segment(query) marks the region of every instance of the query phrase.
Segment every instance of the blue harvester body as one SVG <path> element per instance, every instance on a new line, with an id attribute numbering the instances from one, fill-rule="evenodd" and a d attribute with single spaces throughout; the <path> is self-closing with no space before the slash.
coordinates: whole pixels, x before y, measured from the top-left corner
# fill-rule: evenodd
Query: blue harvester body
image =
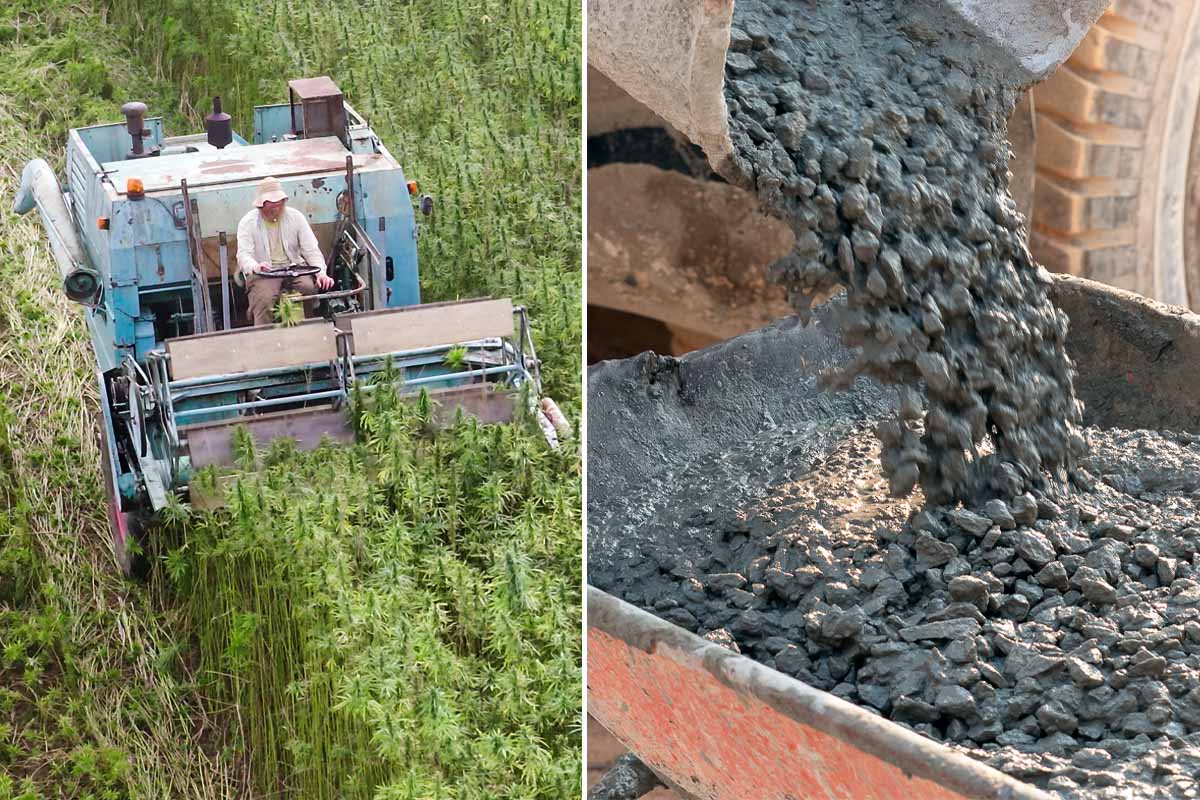
<path id="1" fill-rule="evenodd" d="M 413 190 L 399 164 L 327 77 L 289 82 L 289 103 L 254 108 L 251 139 L 235 134 L 217 105 L 206 133 L 166 138 L 160 118 L 143 119 L 141 103 L 125 105 L 126 122 L 71 129 L 66 147 L 66 180 L 61 185 L 45 161 L 33 160 L 25 167 L 15 211 L 38 209 L 68 296 L 82 305 L 94 352 L 102 421 L 100 436 L 117 555 L 128 570 L 127 539 L 140 514 L 163 507 L 171 493 L 184 494 L 196 468 L 233 464 L 233 427 L 242 424 L 258 443 L 286 435 L 304 449 L 327 437 L 352 439 L 343 406 L 356 382 L 369 388 L 385 370 L 400 391 L 428 390 L 441 415 L 460 407 L 489 423 L 510 418 L 517 389 L 526 384 L 533 399 L 541 387 L 525 310 L 495 298 L 420 306 Z M 252 208 L 257 183 L 269 175 L 280 180 L 290 207 L 302 211 L 316 234 L 336 286 L 322 294 L 315 317 L 293 326 L 250 327 L 236 259 L 238 221 Z M 428 213 L 432 200 L 422 197 L 419 205 Z"/>

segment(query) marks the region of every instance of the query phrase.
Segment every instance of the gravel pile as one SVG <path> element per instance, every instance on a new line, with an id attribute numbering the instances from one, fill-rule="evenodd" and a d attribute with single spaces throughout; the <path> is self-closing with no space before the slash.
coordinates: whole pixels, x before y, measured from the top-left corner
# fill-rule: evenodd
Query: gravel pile
<path id="1" fill-rule="evenodd" d="M 727 64 L 726 97 L 735 152 L 728 179 L 752 190 L 796 232 L 797 249 L 775 269 L 795 306 L 807 314 L 807 293 L 841 284 L 849 297 L 819 312 L 820 332 L 805 337 L 782 327 L 678 361 L 647 357 L 589 372 L 589 581 L 693 632 L 901 723 L 1026 781 L 1073 798 L 1200 797 L 1200 443 L 1192 434 L 1083 428 L 1065 343 L 1069 320 L 1047 299 L 1048 276 L 1031 260 L 1008 189 L 1006 123 L 1024 78 L 1022 70 L 937 7 L 880 0 L 737 0 Z M 809 378 L 820 370 L 843 391 L 821 406 Z M 863 376 L 899 386 L 898 401 L 884 400 Z M 835 355 L 825 338 L 833 328 L 854 352 Z M 623 426 L 659 426 L 654 435 L 617 436 Z M 787 366 L 778 341 L 793 341 L 796 365 Z"/>
<path id="2" fill-rule="evenodd" d="M 639 528 L 638 550 L 589 563 L 590 582 L 713 641 L 729 646 L 769 666 L 870 709 L 1020 778 L 1064 795 L 1103 798 L 1196 797 L 1200 758 L 1200 436 L 1085 429 L 1090 451 L 1070 486 L 969 506 L 921 506 L 922 497 L 894 500 L 877 469 L 879 442 L 863 420 L 832 433 L 823 420 L 822 432 L 835 438 L 826 451 L 796 464 L 797 441 L 818 436 L 816 429 L 794 428 L 763 431 L 735 450 L 700 457 L 665 483 L 653 480 L 596 518 L 597 525 Z"/>

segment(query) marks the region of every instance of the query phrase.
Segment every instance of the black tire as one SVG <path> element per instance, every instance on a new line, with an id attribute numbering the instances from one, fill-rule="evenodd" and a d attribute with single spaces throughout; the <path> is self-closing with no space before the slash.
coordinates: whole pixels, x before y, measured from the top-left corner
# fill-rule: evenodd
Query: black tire
<path id="1" fill-rule="evenodd" d="M 1200 0 L 1115 0 L 1063 65 L 1033 91 L 1037 123 L 1036 188 L 1030 246 L 1035 258 L 1051 269 L 1097 280 L 1177 305 L 1200 307 L 1200 206 L 1193 166 L 1198 163 L 1195 133 L 1200 96 Z"/>

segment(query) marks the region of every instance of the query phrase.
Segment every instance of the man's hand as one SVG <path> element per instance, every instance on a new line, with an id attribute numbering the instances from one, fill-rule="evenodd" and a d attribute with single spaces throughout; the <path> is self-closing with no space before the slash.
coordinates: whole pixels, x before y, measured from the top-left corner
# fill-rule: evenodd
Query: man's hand
<path id="1" fill-rule="evenodd" d="M 334 280 L 329 276 L 323 272 L 315 274 L 316 285 L 323 290 L 332 288 L 334 285 Z"/>
<path id="2" fill-rule="evenodd" d="M 260 262 L 256 264 L 253 270 L 254 274 L 261 274 L 270 270 L 272 266 L 266 262 Z"/>

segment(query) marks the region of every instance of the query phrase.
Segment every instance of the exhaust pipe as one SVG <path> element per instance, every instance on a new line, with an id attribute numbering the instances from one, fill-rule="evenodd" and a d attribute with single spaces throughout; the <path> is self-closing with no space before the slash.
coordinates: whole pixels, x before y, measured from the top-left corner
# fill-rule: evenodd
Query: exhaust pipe
<path id="1" fill-rule="evenodd" d="M 23 171 L 13 210 L 17 214 L 23 215 L 36 207 L 49 239 L 53 255 L 58 265 L 64 291 L 71 300 L 90 305 L 98 298 L 101 288 L 101 277 L 98 272 L 87 266 L 87 260 L 75 230 L 62 192 L 51 168 L 44 159 L 34 159 L 27 163 Z"/>
<path id="2" fill-rule="evenodd" d="M 232 143 L 232 125 L 230 115 L 222 111 L 221 97 L 216 95 L 213 99 L 213 112 L 207 116 L 205 121 L 207 142 L 217 149 L 222 149 Z"/>
<path id="3" fill-rule="evenodd" d="M 144 145 L 144 138 L 150 135 L 150 131 L 144 127 L 144 117 L 147 107 L 145 103 L 134 101 L 123 104 L 121 108 L 122 113 L 126 118 L 126 129 L 131 138 L 132 144 L 131 150 L 126 154 L 126 159 L 136 159 L 159 154 L 154 150 L 146 151 Z"/>

